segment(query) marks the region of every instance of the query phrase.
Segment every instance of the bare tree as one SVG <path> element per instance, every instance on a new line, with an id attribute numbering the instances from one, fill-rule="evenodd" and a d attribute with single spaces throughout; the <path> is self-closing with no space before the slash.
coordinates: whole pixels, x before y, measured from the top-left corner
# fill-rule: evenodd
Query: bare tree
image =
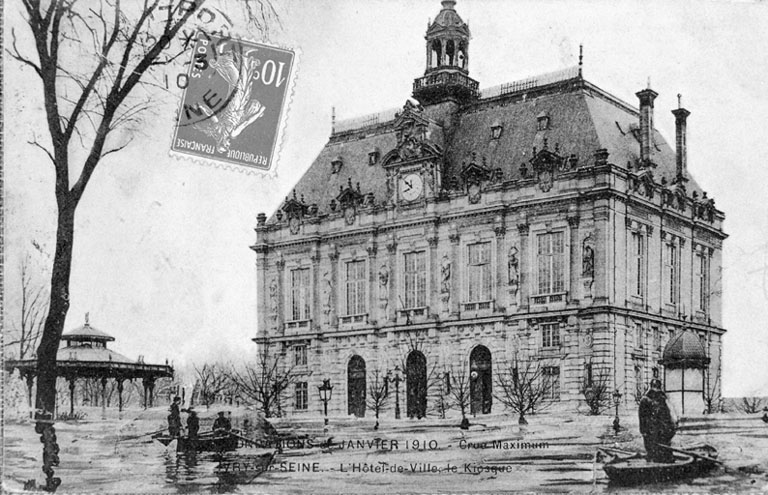
<path id="1" fill-rule="evenodd" d="M 221 363 L 205 363 L 201 367 L 193 366 L 194 373 L 196 378 L 195 389 L 199 396 L 200 402 L 208 408 L 215 402 L 218 395 L 233 388 L 232 383 L 231 373 L 227 366 Z"/>
<path id="2" fill-rule="evenodd" d="M 441 419 L 445 419 L 447 411 L 453 407 L 453 402 L 450 393 L 451 388 L 450 383 L 450 371 L 445 371 L 438 376 L 437 384 L 433 389 L 434 391 L 432 403 L 435 410 Z"/>
<path id="3" fill-rule="evenodd" d="M 7 349 L 17 345 L 18 359 L 22 360 L 35 348 L 42 332 L 47 310 L 48 298 L 45 285 L 33 277 L 29 257 L 24 257 L 20 264 L 21 288 L 20 315 L 12 319 L 10 339 L 3 344 Z"/>
<path id="4" fill-rule="evenodd" d="M 261 343 L 255 367 L 247 363 L 240 368 L 230 370 L 230 377 L 240 394 L 246 401 L 257 405 L 268 419 L 275 414 L 281 414 L 283 396 L 286 390 L 297 381 L 298 377 L 293 366 L 284 366 L 279 353 L 271 357 L 269 343 L 266 341 Z"/>
<path id="5" fill-rule="evenodd" d="M 719 384 L 720 380 L 720 373 L 716 373 L 714 383 L 710 383 L 709 379 L 704 381 L 705 388 L 703 397 L 705 406 L 704 414 L 712 414 L 718 412 L 722 412 L 723 406 L 723 401 Z"/>
<path id="6" fill-rule="evenodd" d="M 737 405 L 737 409 L 746 414 L 754 414 L 760 412 L 764 406 L 764 399 L 761 397 L 742 397 Z"/>
<path id="7" fill-rule="evenodd" d="M 388 379 L 387 375 L 381 372 L 377 367 L 371 374 L 373 379 L 369 379 L 368 389 L 368 393 L 366 397 L 366 406 L 375 414 L 376 422 L 373 430 L 379 430 L 379 417 L 381 410 L 385 408 L 388 404 L 390 399 L 388 385 Z"/>
<path id="8" fill-rule="evenodd" d="M 544 367 L 538 362 L 527 361 L 522 363 L 515 360 L 504 370 L 496 375 L 497 391 L 494 396 L 509 409 L 519 415 L 518 424 L 527 424 L 525 414 L 533 414 L 546 405 L 545 399 L 551 394 L 553 384 L 552 380 L 547 379 L 544 373 Z"/>
<path id="9" fill-rule="evenodd" d="M 471 392 L 470 377 L 468 371 L 468 365 L 464 363 L 460 365 L 451 367 L 450 378 L 450 387 L 448 391 L 450 397 L 454 405 L 460 410 L 462 418 L 460 429 L 468 429 L 470 425 L 466 413 L 471 401 Z"/>
<path id="10" fill-rule="evenodd" d="M 594 370 L 589 364 L 581 385 L 580 391 L 583 396 L 588 407 L 590 415 L 598 415 L 611 407 L 611 400 L 610 373 L 605 369 L 600 369 Z"/>
<path id="11" fill-rule="evenodd" d="M 57 228 L 47 315 L 37 353 L 36 431 L 43 436 L 43 470 L 46 474 L 45 490 L 54 491 L 62 480 L 53 477 L 53 467 L 59 464 L 58 449 L 53 422 L 56 397 L 56 357 L 70 303 L 70 279 L 74 241 L 75 212 L 94 172 L 104 158 L 125 148 L 130 141 L 129 135 L 114 132 L 121 128 L 131 131 L 142 115 L 158 101 L 148 76 L 155 67 L 173 63 L 190 47 L 186 44 L 177 50 L 172 45 L 188 22 L 201 11 L 205 0 L 146 0 L 124 4 L 120 0 L 96 2 L 72 0 L 21 0 L 24 19 L 34 43 L 34 55 L 25 54 L 18 47 L 15 29 L 11 29 L 12 44 L 7 53 L 24 67 L 31 69 L 41 82 L 42 102 L 45 110 L 47 139 L 40 141 L 34 137 L 29 143 L 43 152 L 52 163 L 55 176 L 54 190 L 57 207 Z M 276 15 L 270 0 L 241 1 L 242 17 L 250 28 L 262 33 Z"/>

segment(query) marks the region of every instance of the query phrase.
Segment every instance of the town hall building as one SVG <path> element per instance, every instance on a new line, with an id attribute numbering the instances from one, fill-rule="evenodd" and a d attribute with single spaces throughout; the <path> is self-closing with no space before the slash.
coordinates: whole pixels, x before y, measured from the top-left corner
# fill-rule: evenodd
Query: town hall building
<path id="1" fill-rule="evenodd" d="M 455 10 L 455 0 L 446 0 L 426 31 L 426 71 L 414 80 L 412 97 L 399 109 L 349 121 L 335 122 L 328 143 L 273 216 L 259 215 L 256 230 L 258 343 L 299 376 L 286 393 L 283 409 L 291 414 L 323 413 L 316 387 L 328 379 L 334 390 L 327 408 L 332 415 L 369 415 L 371 385 L 386 380 L 399 388 L 397 405 L 393 394 L 384 414 L 420 417 L 433 413 L 451 376 L 469 376 L 472 413 L 479 414 L 501 411 L 499 383 L 524 366 L 536 370 L 547 383 L 545 402 L 573 412 L 584 406 L 584 391 L 591 381 L 604 377 L 610 390 L 619 390 L 625 407 L 632 407 L 654 376 L 666 381 L 665 362 L 686 363 L 664 354 L 666 344 L 686 332 L 685 350 L 697 355 L 697 368 L 673 385 L 684 389 L 694 375 L 697 397 L 719 394 L 723 335 L 720 281 L 724 215 L 689 172 L 686 153 L 686 108 L 656 114 L 652 88 L 638 90 L 634 106 L 583 79 L 581 66 L 482 90 L 469 71 L 470 30 Z M 677 136 L 670 146 L 653 125 L 656 118 L 674 118 Z"/>

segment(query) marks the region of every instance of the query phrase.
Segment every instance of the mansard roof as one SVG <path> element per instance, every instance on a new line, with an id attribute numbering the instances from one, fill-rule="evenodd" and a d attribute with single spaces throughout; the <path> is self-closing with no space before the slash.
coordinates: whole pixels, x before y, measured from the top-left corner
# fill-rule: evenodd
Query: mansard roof
<path id="1" fill-rule="evenodd" d="M 583 79 L 569 68 L 561 80 L 551 78 L 539 86 L 528 84 L 538 79 L 530 77 L 520 89 L 513 85 L 511 91 L 495 88 L 482 92 L 480 98 L 458 110 L 457 126 L 450 142 L 444 140 L 445 123 L 432 121 L 430 139 L 444 151 L 443 177 L 444 182 L 455 176 L 475 157 L 491 170 L 501 169 L 504 181 L 522 179 L 521 165 L 525 163 L 529 170 L 535 150 L 547 149 L 566 159 L 578 161 L 578 165 L 594 163 L 596 150 L 607 149 L 609 163 L 636 171 L 640 156 L 639 129 L 639 110 Z M 362 194 L 374 193 L 375 204 L 381 204 L 386 195 L 386 172 L 381 160 L 371 165 L 368 154 L 379 149 L 382 157 L 398 146 L 395 124 L 401 114 L 389 111 L 381 115 L 357 120 L 363 124 L 357 127 L 340 124 L 311 166 L 296 185 L 296 191 L 306 196 L 306 204 L 317 204 L 319 213 L 328 213 L 330 202 L 349 181 L 361 183 Z M 672 185 L 676 176 L 676 150 L 654 129 L 652 162 L 657 166 L 653 170 L 654 182 Z M 687 194 L 703 192 L 689 173 L 685 186 Z M 500 125 L 504 128 L 497 140 L 492 137 L 491 128 Z M 341 168 L 334 173 L 331 163 L 340 156 L 342 160 Z M 541 131 L 539 121 L 542 117 L 549 120 Z M 656 119 L 666 118 L 662 111 Z"/>
<path id="2" fill-rule="evenodd" d="M 684 330 L 672 337 L 665 347 L 662 356 L 662 362 L 665 366 L 673 368 L 678 367 L 701 367 L 707 365 L 709 360 L 699 338 L 691 331 Z"/>

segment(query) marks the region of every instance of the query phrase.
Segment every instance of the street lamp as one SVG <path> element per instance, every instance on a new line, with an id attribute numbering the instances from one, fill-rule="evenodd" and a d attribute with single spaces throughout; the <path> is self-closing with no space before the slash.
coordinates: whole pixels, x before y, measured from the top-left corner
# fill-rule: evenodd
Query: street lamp
<path id="1" fill-rule="evenodd" d="M 616 435 L 618 435 L 620 428 L 620 423 L 618 410 L 622 395 L 617 388 L 612 394 L 615 406 L 615 417 L 613 423 L 613 428 Z"/>
<path id="2" fill-rule="evenodd" d="M 324 405 L 324 425 L 328 427 L 328 402 L 331 400 L 333 387 L 330 383 L 330 379 L 324 379 L 322 385 L 318 386 L 318 390 L 320 398 Z"/>
<path id="3" fill-rule="evenodd" d="M 399 396 L 399 384 L 402 379 L 400 375 L 400 369 L 398 364 L 394 369 L 394 377 L 389 377 L 390 373 L 388 372 L 387 380 L 395 383 L 395 419 L 400 419 L 401 415 L 400 411 Z"/>

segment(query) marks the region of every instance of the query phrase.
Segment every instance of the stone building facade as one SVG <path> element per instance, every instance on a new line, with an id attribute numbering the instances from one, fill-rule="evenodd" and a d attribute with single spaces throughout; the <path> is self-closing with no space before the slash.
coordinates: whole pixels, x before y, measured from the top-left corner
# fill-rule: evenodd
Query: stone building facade
<path id="1" fill-rule="evenodd" d="M 370 415 L 364 404 L 377 380 L 398 375 L 399 406 L 406 416 L 424 416 L 439 406 L 440 388 L 465 371 L 470 378 L 473 413 L 500 411 L 498 382 L 523 365 L 536 367 L 550 384 L 547 401 L 567 410 L 584 407 L 583 384 L 603 376 L 631 408 L 652 377 L 663 376 L 660 362 L 665 343 L 679 331 L 697 334 L 710 360 L 706 376 L 708 393 L 719 393 L 722 337 L 720 279 L 724 216 L 689 173 L 686 161 L 686 109 L 675 109 L 676 139 L 672 148 L 654 128 L 654 90 L 639 90 L 637 109 L 585 80 L 580 66 L 480 91 L 468 71 L 470 32 L 455 10 L 455 1 L 447 0 L 426 33 L 426 71 L 413 82 L 413 98 L 396 110 L 335 124 L 330 140 L 272 218 L 260 213 L 256 228 L 258 344 L 263 345 L 302 377 L 287 394 L 284 408 L 294 414 L 322 412 L 316 388 L 327 378 L 334 387 L 328 413 Z"/>

